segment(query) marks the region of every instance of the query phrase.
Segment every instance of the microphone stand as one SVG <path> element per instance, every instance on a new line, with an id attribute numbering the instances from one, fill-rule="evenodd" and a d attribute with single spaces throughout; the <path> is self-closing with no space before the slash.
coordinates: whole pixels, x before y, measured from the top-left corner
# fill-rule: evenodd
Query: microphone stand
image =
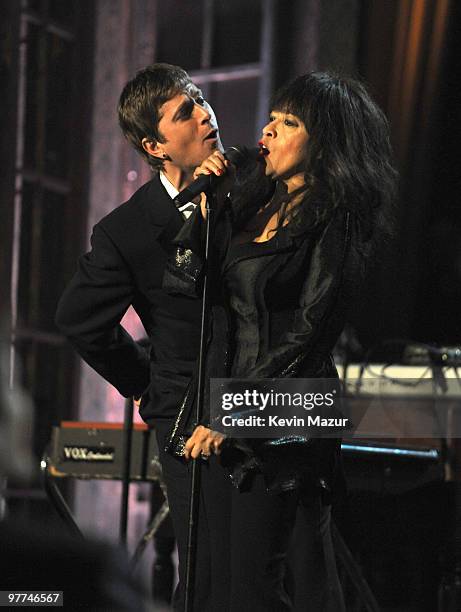
<path id="1" fill-rule="evenodd" d="M 125 399 L 124 413 L 123 436 L 123 453 L 122 476 L 121 506 L 120 510 L 119 537 L 120 544 L 125 548 L 127 547 L 128 509 L 129 505 L 129 492 L 131 476 L 131 453 L 132 443 L 133 421 L 133 397 Z"/>
<path id="2" fill-rule="evenodd" d="M 205 192 L 207 197 L 206 206 L 207 215 L 206 220 L 205 257 L 205 271 L 202 296 L 202 311 L 198 371 L 198 378 L 195 417 L 195 422 L 200 423 L 203 412 L 207 334 L 209 326 L 208 279 L 210 267 L 209 262 L 209 249 L 212 238 L 214 209 L 216 208 L 216 194 L 211 187 Z M 193 612 L 194 608 L 195 583 L 196 567 L 198 525 L 201 479 L 201 458 L 199 457 L 192 462 L 191 485 L 191 495 L 189 509 L 188 540 L 186 562 L 184 604 L 184 612 Z"/>

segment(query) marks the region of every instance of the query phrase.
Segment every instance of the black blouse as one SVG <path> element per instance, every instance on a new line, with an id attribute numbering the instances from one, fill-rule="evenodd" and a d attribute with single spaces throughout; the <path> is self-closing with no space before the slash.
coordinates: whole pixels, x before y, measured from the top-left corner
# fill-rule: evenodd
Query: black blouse
<path id="1" fill-rule="evenodd" d="M 270 240 L 263 242 L 256 242 L 252 241 L 244 243 L 232 242 L 223 265 L 223 284 L 230 317 L 231 333 L 231 362 L 230 377 L 239 378 L 244 378 L 249 371 L 254 368 L 260 355 L 267 353 L 268 343 L 268 320 L 266 306 L 264 302 L 262 289 L 267 272 L 277 264 L 276 255 L 270 253 Z M 232 260 L 237 260 L 236 264 L 232 266 Z"/>

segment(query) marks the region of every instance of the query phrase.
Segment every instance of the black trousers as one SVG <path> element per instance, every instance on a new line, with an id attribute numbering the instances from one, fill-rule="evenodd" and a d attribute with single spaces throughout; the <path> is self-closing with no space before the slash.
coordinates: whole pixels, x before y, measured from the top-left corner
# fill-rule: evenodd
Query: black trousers
<path id="1" fill-rule="evenodd" d="M 330 506 L 324 505 L 318 490 L 293 490 L 276 495 L 266 492 L 262 475 L 256 475 L 250 491 L 241 494 L 231 483 L 218 458 L 213 456 L 202 467 L 202 484 L 198 533 L 195 610 L 202 612 L 341 612 L 344 607 L 330 535 Z M 168 492 L 171 514 L 178 544 L 180 587 L 176 595 L 175 610 L 180 612 L 182 607 L 187 538 L 187 529 L 190 493 L 190 465 L 185 465 L 163 452 L 163 441 L 168 429 L 162 425 L 157 431 L 161 460 Z M 287 561 L 291 546 L 295 561 L 290 570 Z"/>

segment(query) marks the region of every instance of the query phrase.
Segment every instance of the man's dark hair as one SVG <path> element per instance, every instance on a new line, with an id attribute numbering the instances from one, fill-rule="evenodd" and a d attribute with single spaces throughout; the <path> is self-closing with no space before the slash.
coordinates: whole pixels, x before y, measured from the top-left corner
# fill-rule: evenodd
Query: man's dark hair
<path id="1" fill-rule="evenodd" d="M 195 97 L 199 91 L 192 82 L 188 74 L 181 67 L 163 63 L 157 63 L 149 66 L 138 72 L 134 78 L 125 85 L 120 97 L 118 107 L 119 124 L 125 136 L 132 145 L 147 161 L 153 170 L 160 171 L 163 167 L 163 160 L 148 154 L 142 147 L 142 140 L 146 138 L 155 142 L 167 142 L 159 131 L 158 125 L 161 118 L 160 109 L 163 104 L 175 96 L 183 92 L 189 93 Z"/>

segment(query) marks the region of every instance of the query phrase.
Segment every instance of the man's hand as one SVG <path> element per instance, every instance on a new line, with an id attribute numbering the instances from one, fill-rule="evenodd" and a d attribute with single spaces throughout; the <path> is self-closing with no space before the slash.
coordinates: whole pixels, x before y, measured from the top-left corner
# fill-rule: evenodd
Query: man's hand
<path id="1" fill-rule="evenodd" d="M 196 459 L 201 455 L 204 457 L 209 457 L 212 453 L 219 455 L 221 451 L 221 445 L 225 438 L 223 434 L 213 431 L 201 425 L 195 429 L 192 435 L 185 444 L 185 448 L 184 455 L 187 460 L 190 458 Z"/>

